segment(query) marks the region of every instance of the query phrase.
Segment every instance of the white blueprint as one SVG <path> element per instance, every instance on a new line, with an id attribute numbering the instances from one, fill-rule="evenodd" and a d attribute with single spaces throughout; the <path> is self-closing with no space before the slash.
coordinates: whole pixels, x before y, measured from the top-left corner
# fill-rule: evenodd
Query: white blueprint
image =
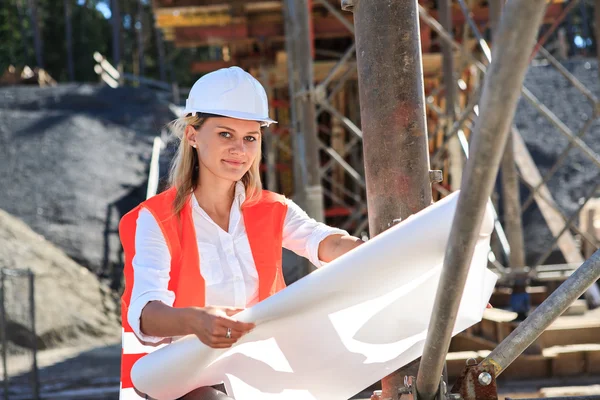
<path id="1" fill-rule="evenodd" d="M 140 359 L 132 369 L 132 378 L 137 389 L 159 400 L 175 399 L 198 387 L 225 382 L 229 395 L 239 400 L 344 400 L 399 368 L 422 355 L 423 348 L 458 195 L 456 192 L 367 242 L 363 245 L 288 287 L 284 290 L 236 316 L 239 320 L 256 323 L 256 328 L 230 349 L 216 350 L 205 346 L 194 336 L 185 337 Z M 489 209 L 483 223 L 454 329 L 455 334 L 480 321 L 496 281 L 496 275 L 486 269 L 493 218 Z"/>

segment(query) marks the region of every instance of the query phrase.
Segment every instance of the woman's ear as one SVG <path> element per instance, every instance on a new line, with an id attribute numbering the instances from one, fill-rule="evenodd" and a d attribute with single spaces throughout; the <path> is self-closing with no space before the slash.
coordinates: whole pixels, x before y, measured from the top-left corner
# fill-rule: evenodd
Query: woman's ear
<path id="1" fill-rule="evenodd" d="M 185 135 L 186 139 L 191 146 L 195 148 L 197 148 L 197 143 L 196 138 L 197 132 L 195 128 L 191 125 L 188 125 L 185 130 Z"/>

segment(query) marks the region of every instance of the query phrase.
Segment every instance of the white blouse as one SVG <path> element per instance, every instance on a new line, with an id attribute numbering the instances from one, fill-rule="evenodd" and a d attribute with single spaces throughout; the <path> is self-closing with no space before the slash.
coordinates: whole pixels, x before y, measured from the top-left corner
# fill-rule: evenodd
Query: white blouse
<path id="1" fill-rule="evenodd" d="M 241 308 L 250 307 L 258 302 L 258 275 L 249 244 L 241 211 L 241 206 L 245 199 L 245 189 L 243 183 L 237 182 L 235 189 L 235 194 L 230 213 L 229 228 L 227 232 L 218 226 L 199 205 L 195 196 L 190 196 L 193 210 L 192 214 L 201 262 L 200 264 L 201 274 L 205 281 L 205 305 L 234 307 Z M 140 330 L 141 311 L 149 301 L 160 301 L 172 307 L 175 299 L 174 293 L 168 289 L 170 266 L 170 255 L 163 235 L 153 215 L 143 207 L 138 214 L 135 242 L 135 255 L 133 259 L 134 284 L 127 318 L 130 325 L 137 336 L 144 342 L 157 343 L 165 338 L 146 336 Z M 318 268 L 325 264 L 318 259 L 318 249 L 320 242 L 328 236 L 334 234 L 348 235 L 346 231 L 330 227 L 311 218 L 296 204 L 287 198 L 287 211 L 283 227 L 283 246 L 308 260 Z"/>

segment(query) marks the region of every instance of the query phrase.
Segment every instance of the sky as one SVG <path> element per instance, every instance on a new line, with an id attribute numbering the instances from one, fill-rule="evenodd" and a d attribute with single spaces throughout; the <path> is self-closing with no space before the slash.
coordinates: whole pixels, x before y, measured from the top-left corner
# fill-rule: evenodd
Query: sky
<path id="1" fill-rule="evenodd" d="M 106 19 L 108 19 L 112 16 L 111 11 L 109 5 L 110 0 L 106 0 L 102 2 L 101 2 L 97 5 L 96 9 L 101 12 Z M 82 6 L 85 2 L 85 0 L 77 0 L 77 4 Z"/>
<path id="2" fill-rule="evenodd" d="M 112 16 L 111 12 L 109 4 L 110 4 L 110 0 L 106 0 L 104 1 L 98 3 L 97 8 L 96 6 L 97 10 L 101 12 L 106 19 L 108 19 Z M 85 0 L 77 0 L 79 5 L 80 5 L 84 4 Z M 141 0 L 143 4 L 148 4 L 148 0 Z"/>

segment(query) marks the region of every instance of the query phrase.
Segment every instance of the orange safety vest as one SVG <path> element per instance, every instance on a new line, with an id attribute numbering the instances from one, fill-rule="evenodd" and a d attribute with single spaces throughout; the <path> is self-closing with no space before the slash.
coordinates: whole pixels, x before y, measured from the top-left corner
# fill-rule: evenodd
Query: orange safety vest
<path id="1" fill-rule="evenodd" d="M 175 294 L 174 307 L 203 307 L 205 303 L 205 284 L 200 272 L 200 260 L 193 221 L 191 204 L 187 202 L 180 214 L 180 218 L 173 214 L 172 206 L 176 193 L 176 188 L 171 188 L 143 202 L 125 215 L 121 220 L 119 226 L 119 233 L 124 252 L 125 263 L 124 268 L 125 288 L 121 301 L 122 331 L 121 384 L 120 400 L 143 399 L 134 388 L 130 375 L 131 369 L 135 362 L 145 355 L 165 345 L 145 345 L 134 333 L 127 320 L 127 316 L 134 280 L 132 261 L 135 254 L 135 238 L 138 213 L 142 207 L 148 209 L 157 221 L 167 244 L 171 258 L 170 280 L 167 288 Z M 284 196 L 264 190 L 258 202 L 246 206 L 242 205 L 242 213 L 249 242 L 259 279 L 259 300 L 263 300 L 286 287 L 282 270 L 282 240 L 283 224 L 287 209 Z"/>

